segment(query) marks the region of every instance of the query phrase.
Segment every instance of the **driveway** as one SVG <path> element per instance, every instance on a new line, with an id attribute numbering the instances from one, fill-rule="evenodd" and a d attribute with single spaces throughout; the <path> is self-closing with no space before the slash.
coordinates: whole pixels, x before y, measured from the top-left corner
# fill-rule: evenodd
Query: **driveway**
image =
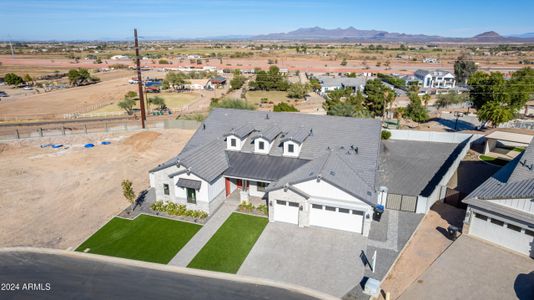
<path id="1" fill-rule="evenodd" d="M 340 298 L 361 281 L 364 271 L 364 266 L 359 256 L 362 250 L 366 249 L 367 239 L 360 234 L 315 227 L 300 228 L 295 225 L 279 222 L 268 224 L 239 270 L 237 274 L 251 276 L 300 285 L 330 294 Z"/>
<path id="2" fill-rule="evenodd" d="M 534 299 L 534 260 L 471 237 L 463 235 L 448 248 L 430 267 L 424 274 L 417 279 L 399 299 L 527 299 Z"/>

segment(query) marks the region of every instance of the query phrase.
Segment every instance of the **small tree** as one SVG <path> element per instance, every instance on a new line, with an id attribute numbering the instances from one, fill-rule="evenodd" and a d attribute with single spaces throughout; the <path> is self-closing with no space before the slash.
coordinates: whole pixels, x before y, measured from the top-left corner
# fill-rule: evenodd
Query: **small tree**
<path id="1" fill-rule="evenodd" d="M 383 130 L 381 133 L 381 139 L 384 140 L 388 140 L 391 136 L 392 135 L 390 131 L 386 130 Z"/>
<path id="2" fill-rule="evenodd" d="M 291 98 L 296 98 L 300 99 L 305 97 L 308 92 L 310 88 L 309 85 L 300 83 L 295 83 L 291 84 L 288 90 L 288 97 Z"/>
<path id="3" fill-rule="evenodd" d="M 4 80 L 6 84 L 11 85 L 18 85 L 24 83 L 24 80 L 19 76 L 14 73 L 8 73 L 4 76 Z"/>
<path id="4" fill-rule="evenodd" d="M 341 63 L 339 64 L 342 66 L 346 66 L 347 64 L 347 59 L 345 58 L 343 58 Z"/>
<path id="5" fill-rule="evenodd" d="M 406 112 L 405 113 L 406 117 L 414 121 L 419 123 L 428 120 L 428 114 L 426 108 L 422 105 L 421 100 L 421 98 L 415 93 L 410 93 L 409 96 L 411 102 L 410 103 L 406 108 Z"/>
<path id="6" fill-rule="evenodd" d="M 122 188 L 123 195 L 129 202 L 133 204 L 136 198 L 135 193 L 133 189 L 133 184 L 130 180 L 124 179 L 121 184 Z"/>
<path id="7" fill-rule="evenodd" d="M 225 99 L 220 101 L 214 100 L 212 100 L 211 105 L 212 108 L 223 108 L 236 109 L 251 110 L 255 110 L 256 108 L 254 105 L 250 104 L 243 100 L 239 99 Z"/>
<path id="8" fill-rule="evenodd" d="M 128 91 L 124 96 L 125 99 L 137 99 L 138 97 L 137 92 L 133 91 Z"/>
<path id="9" fill-rule="evenodd" d="M 156 97 L 151 97 L 148 99 L 148 103 L 157 107 L 157 109 L 161 111 L 165 109 L 166 109 L 166 105 L 165 101 L 162 97 L 158 96 L 154 96 Z"/>
<path id="10" fill-rule="evenodd" d="M 117 104 L 119 108 L 123 109 L 125 110 L 127 114 L 131 115 L 133 112 L 133 107 L 135 106 L 136 102 L 136 100 L 129 98 L 125 98 Z"/>
<path id="11" fill-rule="evenodd" d="M 424 94 L 422 97 L 422 100 L 426 109 L 427 105 L 428 107 L 428 103 L 431 98 L 432 97 L 428 94 Z"/>

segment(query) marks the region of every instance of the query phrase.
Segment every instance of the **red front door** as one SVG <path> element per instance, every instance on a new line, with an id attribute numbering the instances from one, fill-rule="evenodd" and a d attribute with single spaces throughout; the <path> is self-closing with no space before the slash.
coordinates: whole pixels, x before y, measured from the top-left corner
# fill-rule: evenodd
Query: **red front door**
<path id="1" fill-rule="evenodd" d="M 231 182 L 229 178 L 225 178 L 226 194 L 227 198 L 231 193 Z"/>
<path id="2" fill-rule="evenodd" d="M 237 187 L 238 189 L 242 189 L 242 180 L 241 179 L 237 179 Z"/>

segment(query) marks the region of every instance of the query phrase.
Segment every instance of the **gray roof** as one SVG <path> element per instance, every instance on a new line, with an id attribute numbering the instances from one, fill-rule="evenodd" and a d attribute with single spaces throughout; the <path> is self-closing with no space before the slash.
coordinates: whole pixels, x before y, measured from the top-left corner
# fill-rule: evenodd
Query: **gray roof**
<path id="1" fill-rule="evenodd" d="M 229 167 L 223 174 L 227 176 L 253 179 L 271 182 L 276 180 L 290 173 L 309 161 L 296 158 L 281 157 L 277 156 L 252 154 L 253 153 L 245 153 L 234 151 L 227 151 L 227 155 L 229 163 Z"/>
<path id="2" fill-rule="evenodd" d="M 289 186 L 314 179 L 323 180 L 358 198 L 371 205 L 376 204 L 374 182 L 369 182 L 360 176 L 360 170 L 354 168 L 351 162 L 351 157 L 359 155 L 352 151 L 340 150 L 331 150 L 322 156 L 305 164 L 288 175 L 281 178 L 276 182 L 269 185 L 267 189 L 269 191 L 280 189 Z"/>
<path id="3" fill-rule="evenodd" d="M 422 79 L 423 78 L 427 75 L 430 74 L 433 76 L 444 76 L 448 74 L 450 74 L 454 75 L 453 73 L 445 70 L 435 69 L 437 70 L 427 70 L 419 69 L 415 71 L 414 75 L 417 77 Z"/>
<path id="4" fill-rule="evenodd" d="M 348 77 L 342 77 L 320 76 L 316 76 L 317 80 L 319 80 L 320 84 L 325 87 L 339 87 L 337 88 L 346 87 L 356 87 L 365 86 L 366 84 L 367 79 L 364 77 L 354 77 L 356 78 Z"/>
<path id="5" fill-rule="evenodd" d="M 245 165 L 231 165 L 230 160 L 234 152 L 226 151 L 224 136 L 230 132 L 250 132 L 239 154 L 252 154 L 254 149 L 251 137 L 255 136 L 254 131 L 268 132 L 270 128 L 277 126 L 287 132 L 298 132 L 293 137 L 303 142 L 298 160 L 319 160 L 313 164 L 293 164 L 295 176 L 290 178 L 302 177 L 303 166 L 312 167 L 331 183 L 371 203 L 375 200 L 373 196 L 378 166 L 378 158 L 380 147 L 380 121 L 371 119 L 363 119 L 282 112 L 278 113 L 227 109 L 214 109 L 204 122 L 205 126 L 199 128 L 178 156 L 151 170 L 153 172 L 179 163 L 189 169 L 194 174 L 209 182 L 213 180 L 230 169 L 236 177 L 241 177 L 236 170 L 251 175 L 283 180 L 275 177 L 285 175 L 283 170 L 253 170 Z M 275 157 L 282 158 L 282 133 L 274 139 L 270 155 L 253 154 L 250 158 L 260 156 L 246 163 L 262 165 L 269 165 L 265 168 L 274 169 L 287 163 L 286 158 L 271 164 L 264 162 L 265 157 L 273 163 Z M 352 148 L 358 148 L 358 153 L 346 154 Z M 284 182 L 277 182 L 284 186 Z M 309 135 L 311 129 L 313 134 Z"/>
<path id="6" fill-rule="evenodd" d="M 235 135 L 241 139 L 243 139 L 247 136 L 253 131 L 254 131 L 254 127 L 252 124 L 248 123 L 247 123 L 240 126 L 236 128 L 233 128 L 227 133 L 223 136 Z"/>
<path id="7" fill-rule="evenodd" d="M 271 142 L 283 131 L 276 124 L 271 127 L 269 127 L 264 130 L 258 130 L 257 134 L 251 139 L 254 140 L 261 137 L 261 138 L 265 139 L 270 142 Z"/>
<path id="8" fill-rule="evenodd" d="M 302 144 L 308 137 L 309 136 L 313 134 L 313 129 L 309 128 L 300 127 L 296 128 L 293 128 L 287 132 L 281 140 L 281 142 L 289 141 L 293 141 L 299 144 Z"/>
<path id="9" fill-rule="evenodd" d="M 388 140 L 382 142 L 383 146 L 381 151 L 379 177 L 381 186 L 386 186 L 389 193 L 404 195 L 416 196 L 420 195 L 427 196 L 431 193 L 436 184 L 439 182 L 458 154 L 465 142 L 460 144 L 401 140 Z"/>
<path id="10" fill-rule="evenodd" d="M 464 203 L 516 218 L 527 222 L 534 223 L 534 215 L 501 205 L 493 203 L 486 200 L 513 199 L 517 199 L 526 201 L 530 201 L 534 196 L 534 139 L 525 151 L 503 167 L 491 177 L 487 179 L 484 183 L 477 188 L 463 200 Z"/>
<path id="11" fill-rule="evenodd" d="M 184 188 L 191 188 L 196 190 L 200 190 L 201 184 L 202 183 L 201 181 L 183 178 L 179 178 L 176 184 L 176 186 Z"/>

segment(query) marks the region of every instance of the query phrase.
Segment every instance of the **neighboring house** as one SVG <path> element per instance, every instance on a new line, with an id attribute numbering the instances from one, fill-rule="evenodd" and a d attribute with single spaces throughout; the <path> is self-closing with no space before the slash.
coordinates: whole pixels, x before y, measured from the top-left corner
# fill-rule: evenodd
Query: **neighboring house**
<path id="1" fill-rule="evenodd" d="M 446 89 L 455 87 L 455 76 L 450 72 L 442 70 L 435 70 L 431 71 L 419 69 L 414 74 L 416 78 L 422 81 L 422 88 L 441 88 Z"/>
<path id="2" fill-rule="evenodd" d="M 404 140 L 382 142 L 380 138 L 381 129 L 380 120 L 311 115 L 296 113 L 280 113 L 223 109 L 214 109 L 189 141 L 180 154 L 150 171 L 150 186 L 155 189 L 156 199 L 183 204 L 189 209 L 200 209 L 212 214 L 228 196 L 237 195 L 243 201 L 248 201 L 249 197 L 260 197 L 268 207 L 270 221 L 288 222 L 302 227 L 318 226 L 360 233 L 368 235 L 375 207 L 380 204 L 392 209 L 421 213 L 425 213 L 436 200 L 439 192 L 436 187 L 446 181 L 455 170 L 451 170 L 461 158 L 457 149 L 466 144 L 450 143 L 417 142 Z"/>
<path id="3" fill-rule="evenodd" d="M 125 60 L 129 59 L 129 56 L 125 55 L 115 55 L 110 58 L 113 60 Z"/>
<path id="4" fill-rule="evenodd" d="M 184 85 L 185 89 L 194 90 L 202 90 L 208 88 L 209 82 L 211 82 L 207 79 L 190 79 L 188 83 Z"/>
<path id="5" fill-rule="evenodd" d="M 400 78 L 405 81 L 405 85 L 408 87 L 414 85 L 418 86 L 422 86 L 424 82 L 414 75 L 404 75 L 406 76 L 401 76 Z"/>
<path id="6" fill-rule="evenodd" d="M 212 89 L 219 88 L 217 87 L 223 86 L 226 84 L 227 80 L 225 77 L 221 76 L 215 76 L 209 80 L 207 84 L 207 88 Z"/>
<path id="7" fill-rule="evenodd" d="M 468 206 L 465 219 L 464 232 L 534 258 L 534 146 L 532 141 L 525 151 L 502 168 L 463 200 Z"/>
<path id="8" fill-rule="evenodd" d="M 355 92 L 358 90 L 362 91 L 364 90 L 367 79 L 366 77 L 358 77 L 354 78 L 348 77 L 343 77 L 321 76 L 316 76 L 317 79 L 321 85 L 320 95 L 325 95 L 327 92 L 339 89 L 346 88 L 351 88 Z"/>

